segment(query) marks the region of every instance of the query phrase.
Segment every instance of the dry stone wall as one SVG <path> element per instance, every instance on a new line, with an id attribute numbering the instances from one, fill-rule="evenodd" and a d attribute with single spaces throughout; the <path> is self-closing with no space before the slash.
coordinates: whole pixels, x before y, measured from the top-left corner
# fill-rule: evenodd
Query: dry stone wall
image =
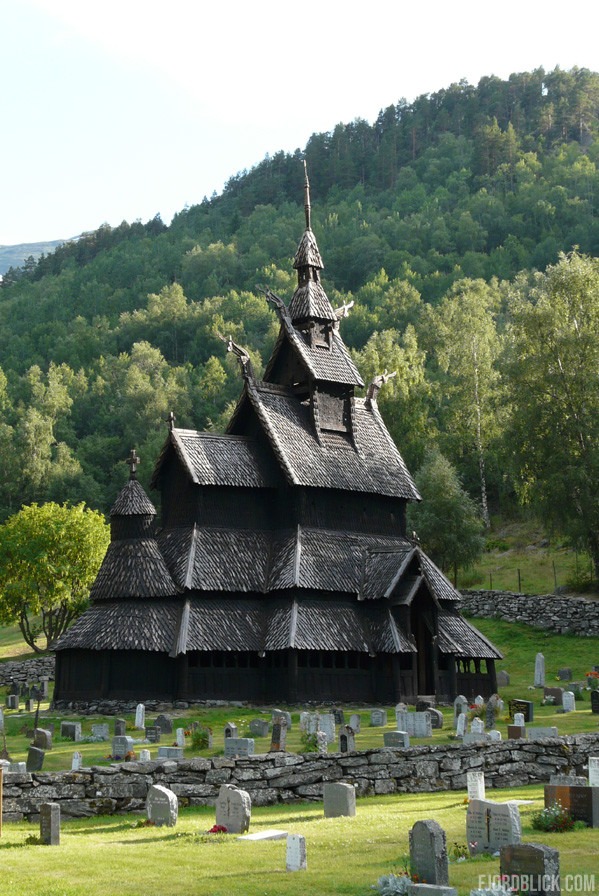
<path id="1" fill-rule="evenodd" d="M 480 591 L 462 591 L 463 601 L 460 609 L 476 617 L 502 619 L 509 622 L 518 622 L 538 628 L 563 634 L 570 633 L 583 636 L 599 636 L 599 600 L 579 597 L 568 597 L 560 595 L 532 595 L 510 592 L 480 590 Z"/>
<path id="2" fill-rule="evenodd" d="M 465 747 L 459 743 L 436 746 L 420 746 L 404 749 L 376 749 L 346 754 L 312 754 L 268 753 L 235 760 L 219 757 L 172 761 L 131 762 L 62 773 L 4 774 L 4 820 L 38 819 L 40 804 L 49 801 L 59 803 L 64 818 L 143 811 L 149 788 L 154 784 L 164 785 L 176 793 L 181 806 L 214 805 L 221 783 L 232 783 L 250 793 L 254 806 L 301 800 L 322 800 L 325 782 L 342 782 L 353 784 L 358 795 L 465 790 L 467 771 L 483 771 L 487 788 L 502 788 L 547 782 L 552 774 L 585 774 L 589 756 L 599 754 L 599 733 L 548 739 L 542 742 L 512 741 Z"/>
<path id="3" fill-rule="evenodd" d="M 53 655 L 37 658 L 18 661 L 19 660 L 0 663 L 0 687 L 4 687 L 10 685 L 12 681 L 16 681 L 20 685 L 24 685 L 28 682 L 39 682 L 42 677 L 46 677 L 50 680 L 54 680 L 55 660 Z"/>

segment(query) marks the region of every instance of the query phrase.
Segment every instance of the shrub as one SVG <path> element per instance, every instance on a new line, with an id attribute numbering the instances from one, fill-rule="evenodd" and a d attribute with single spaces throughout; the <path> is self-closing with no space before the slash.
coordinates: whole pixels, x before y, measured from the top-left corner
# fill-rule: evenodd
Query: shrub
<path id="1" fill-rule="evenodd" d="M 532 827 L 536 830 L 547 832 L 560 832 L 571 831 L 574 827 L 575 822 L 571 815 L 571 813 L 558 802 L 545 808 L 532 816 Z"/>
<path id="2" fill-rule="evenodd" d="M 377 882 L 372 888 L 377 890 L 383 896 L 403 896 L 410 893 L 412 885 L 412 881 L 410 877 L 404 874 L 396 875 L 393 873 L 380 877 Z"/>
<path id="3" fill-rule="evenodd" d="M 210 729 L 205 727 L 199 727 L 192 732 L 192 747 L 196 750 L 200 750 L 208 748 L 209 744 Z"/>

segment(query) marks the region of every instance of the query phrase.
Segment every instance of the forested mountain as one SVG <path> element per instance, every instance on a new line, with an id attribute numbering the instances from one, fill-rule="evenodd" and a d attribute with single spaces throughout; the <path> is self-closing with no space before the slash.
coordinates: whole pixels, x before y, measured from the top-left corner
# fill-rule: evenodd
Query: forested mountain
<path id="1" fill-rule="evenodd" d="M 333 303 L 356 301 L 341 330 L 366 379 L 386 368 L 398 373 L 380 394 L 380 405 L 410 466 L 420 465 L 426 448 L 436 444 L 457 468 L 475 499 L 496 507 L 527 491 L 510 439 L 514 405 L 508 360 L 514 298 L 530 301 L 541 286 L 531 273 L 559 263 L 561 252 L 599 256 L 599 171 L 599 75 L 584 69 L 539 71 L 482 79 L 477 87 L 464 83 L 384 109 L 373 124 L 358 120 L 312 136 L 302 152 L 278 154 L 231 178 L 222 194 L 181 211 L 167 228 L 160 219 L 102 228 L 41 258 L 37 264 L 8 270 L 0 294 L 0 519 L 31 500 L 81 500 L 106 511 L 126 473 L 122 463 L 132 446 L 140 451 L 145 484 L 166 431 L 165 417 L 173 409 L 179 426 L 221 427 L 242 384 L 220 336 L 230 336 L 248 348 L 258 370 L 267 357 L 278 328 L 259 287 L 266 284 L 288 301 L 296 283 L 291 261 L 304 225 L 301 159 L 306 158 L 312 187 L 313 226 L 325 264 L 322 281 Z"/>

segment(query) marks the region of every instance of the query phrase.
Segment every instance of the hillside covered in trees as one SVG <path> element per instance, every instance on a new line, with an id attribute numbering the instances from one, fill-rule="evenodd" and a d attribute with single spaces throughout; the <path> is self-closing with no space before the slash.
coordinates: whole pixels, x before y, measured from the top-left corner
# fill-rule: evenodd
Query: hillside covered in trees
<path id="1" fill-rule="evenodd" d="M 341 330 L 366 380 L 384 369 L 398 371 L 379 396 L 380 407 L 409 465 L 416 470 L 432 446 L 444 452 L 483 511 L 509 508 L 519 497 L 555 511 L 555 492 L 540 489 L 535 464 L 541 463 L 541 447 L 529 444 L 527 427 L 555 427 L 550 411 L 561 407 L 554 388 L 545 418 L 529 403 L 532 375 L 523 375 L 538 327 L 525 316 L 566 281 L 599 305 L 599 215 L 599 75 L 581 68 L 483 78 L 477 87 L 464 83 L 384 109 L 373 124 L 358 120 L 312 136 L 303 150 L 269 157 L 252 170 L 233 176 L 222 193 L 178 213 L 168 228 L 160 219 L 102 228 L 28 265 L 7 271 L 0 294 L 0 520 L 30 501 L 83 501 L 106 512 L 127 471 L 123 462 L 132 446 L 141 454 L 144 485 L 165 436 L 167 414 L 173 410 L 179 427 L 222 428 L 241 387 L 238 372 L 220 337 L 224 334 L 247 347 L 258 371 L 268 355 L 277 331 L 276 318 L 259 289 L 266 285 L 288 301 L 296 283 L 291 261 L 303 228 L 303 157 L 307 160 L 312 188 L 313 225 L 325 265 L 322 280 L 333 303 L 356 302 Z M 568 393 L 572 400 L 573 380 L 595 362 L 593 308 L 583 311 L 564 308 L 556 332 L 570 319 L 572 354 L 581 347 L 583 329 L 587 356 L 569 356 Z M 584 424 L 571 405 L 564 413 L 577 423 L 570 434 L 560 425 L 561 446 L 573 444 L 572 464 L 599 465 L 599 450 L 589 409 L 595 406 L 586 394 L 580 398 Z M 589 486 L 574 477 L 556 498 L 565 500 Z M 598 389 L 589 375 L 580 389 Z M 587 522 L 579 534 L 588 544 Z M 522 342 L 527 320 L 529 345 Z"/>

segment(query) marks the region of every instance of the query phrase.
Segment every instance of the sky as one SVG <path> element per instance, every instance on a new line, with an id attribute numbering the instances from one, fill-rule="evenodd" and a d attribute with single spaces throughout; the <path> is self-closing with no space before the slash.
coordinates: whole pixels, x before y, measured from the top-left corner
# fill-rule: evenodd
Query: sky
<path id="1" fill-rule="evenodd" d="M 442 89 L 463 79 L 474 85 L 487 74 L 507 78 L 512 72 L 574 67 L 599 68 L 597 0 L 579 0 L 574 7 L 523 0 L 504 0 L 500 3 L 381 0 L 357 3 L 352 0 L 261 0 L 260 4 L 239 0 L 143 0 L 0 0 L 0 245 L 71 238 L 105 224 L 150 220 L 158 213 L 167 224 L 175 213 L 222 190 L 228 178 L 259 163 L 266 155 L 303 148 L 313 133 L 331 131 L 337 123 L 362 118 L 373 123 L 382 107 Z"/>

